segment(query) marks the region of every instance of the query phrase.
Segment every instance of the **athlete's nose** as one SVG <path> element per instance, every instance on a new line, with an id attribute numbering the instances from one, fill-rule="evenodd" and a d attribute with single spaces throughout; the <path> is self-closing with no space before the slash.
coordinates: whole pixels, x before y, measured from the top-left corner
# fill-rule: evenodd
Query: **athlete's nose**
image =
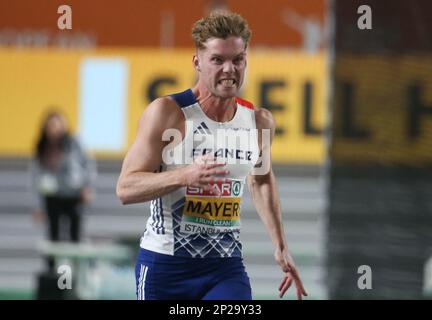
<path id="1" fill-rule="evenodd" d="M 235 67 L 233 63 L 230 61 L 225 61 L 223 65 L 223 72 L 226 73 L 233 73 L 235 71 Z"/>

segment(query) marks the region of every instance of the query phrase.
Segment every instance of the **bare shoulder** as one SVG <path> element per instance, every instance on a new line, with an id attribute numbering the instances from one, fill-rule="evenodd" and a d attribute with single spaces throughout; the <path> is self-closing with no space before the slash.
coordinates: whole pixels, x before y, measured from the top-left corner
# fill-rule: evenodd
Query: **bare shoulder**
<path id="1" fill-rule="evenodd" d="M 260 108 L 256 108 L 255 106 L 254 110 L 257 129 L 269 129 L 273 130 L 275 126 L 274 118 L 272 114 L 268 109 L 262 107 Z"/>
<path id="2" fill-rule="evenodd" d="M 147 106 L 142 115 L 140 121 L 140 126 L 144 121 L 147 126 L 157 126 L 161 129 L 171 128 L 176 127 L 181 124 L 184 120 L 184 116 L 181 110 L 173 98 L 167 96 L 156 99 Z"/>

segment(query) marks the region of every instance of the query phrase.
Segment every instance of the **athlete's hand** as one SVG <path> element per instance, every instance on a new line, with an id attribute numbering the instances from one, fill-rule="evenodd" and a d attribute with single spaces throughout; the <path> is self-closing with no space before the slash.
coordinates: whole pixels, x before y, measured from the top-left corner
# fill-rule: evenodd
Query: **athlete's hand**
<path id="1" fill-rule="evenodd" d="M 228 179 L 221 177 L 229 173 L 226 167 L 226 163 L 222 162 L 216 162 L 214 156 L 208 153 L 208 154 L 199 157 L 191 164 L 182 169 L 183 181 L 186 186 L 200 187 L 207 191 L 216 195 L 220 195 L 218 189 L 211 186 L 217 182 L 223 182 Z"/>
<path id="2" fill-rule="evenodd" d="M 277 262 L 285 273 L 285 276 L 282 281 L 279 287 L 279 297 L 282 298 L 285 293 L 290 287 L 293 281 L 296 287 L 298 300 L 302 300 L 302 297 L 308 295 L 305 290 L 296 267 L 293 259 L 287 250 L 281 250 L 277 249 L 275 252 L 275 258 Z"/>

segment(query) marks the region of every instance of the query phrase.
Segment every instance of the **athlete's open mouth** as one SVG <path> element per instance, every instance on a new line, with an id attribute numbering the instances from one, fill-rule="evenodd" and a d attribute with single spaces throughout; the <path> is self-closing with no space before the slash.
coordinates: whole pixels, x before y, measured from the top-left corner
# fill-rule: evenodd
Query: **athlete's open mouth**
<path id="1" fill-rule="evenodd" d="M 227 87 L 232 87 L 236 84 L 236 80 L 232 79 L 223 79 L 218 82 L 218 83 L 223 85 Z"/>

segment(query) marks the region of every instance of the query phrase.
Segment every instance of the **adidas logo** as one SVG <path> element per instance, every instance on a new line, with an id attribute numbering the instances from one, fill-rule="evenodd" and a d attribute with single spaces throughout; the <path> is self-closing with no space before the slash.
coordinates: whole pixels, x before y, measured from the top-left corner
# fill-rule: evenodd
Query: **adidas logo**
<path id="1" fill-rule="evenodd" d="M 208 127 L 205 123 L 206 122 L 200 122 L 202 123 L 198 126 L 194 132 L 195 135 L 197 133 L 201 134 L 205 134 L 203 135 L 207 134 L 210 135 L 211 133 L 210 129 Z"/>

